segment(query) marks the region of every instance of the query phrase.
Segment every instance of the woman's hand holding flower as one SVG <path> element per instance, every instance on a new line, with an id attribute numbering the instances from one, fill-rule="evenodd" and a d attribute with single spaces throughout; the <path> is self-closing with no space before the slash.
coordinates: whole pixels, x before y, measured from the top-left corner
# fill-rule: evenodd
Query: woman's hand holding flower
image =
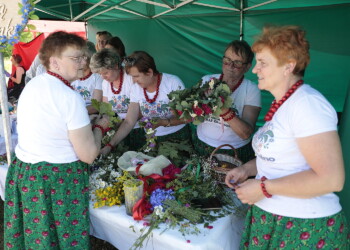
<path id="1" fill-rule="evenodd" d="M 227 186 L 234 189 L 238 187 L 239 184 L 247 180 L 248 179 L 248 175 L 245 168 L 242 166 L 238 167 L 237 167 L 229 171 L 226 175 L 225 182 Z"/>
<path id="2" fill-rule="evenodd" d="M 110 146 L 106 146 L 104 147 L 100 150 L 100 154 L 105 155 L 107 155 L 111 152 L 112 148 Z"/>

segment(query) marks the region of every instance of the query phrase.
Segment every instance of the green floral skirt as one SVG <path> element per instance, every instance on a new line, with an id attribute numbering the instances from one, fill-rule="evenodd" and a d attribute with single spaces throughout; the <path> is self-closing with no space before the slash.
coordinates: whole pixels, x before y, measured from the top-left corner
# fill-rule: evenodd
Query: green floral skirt
<path id="1" fill-rule="evenodd" d="M 305 219 L 281 216 L 264 211 L 256 206 L 251 206 L 248 212 L 245 223 L 245 230 L 244 230 L 241 242 L 240 249 L 264 249 L 268 250 L 273 249 L 332 249 L 345 250 L 350 249 L 350 237 L 348 225 L 342 211 L 334 215 L 326 217 L 313 219 Z"/>
<path id="2" fill-rule="evenodd" d="M 45 162 L 33 164 L 24 163 L 15 157 L 11 164 L 7 175 L 4 211 L 4 245 L 5 249 L 82 249 L 89 249 L 89 212 L 88 208 L 89 202 L 89 180 L 88 165 L 80 161 L 64 164 L 52 164 Z"/>

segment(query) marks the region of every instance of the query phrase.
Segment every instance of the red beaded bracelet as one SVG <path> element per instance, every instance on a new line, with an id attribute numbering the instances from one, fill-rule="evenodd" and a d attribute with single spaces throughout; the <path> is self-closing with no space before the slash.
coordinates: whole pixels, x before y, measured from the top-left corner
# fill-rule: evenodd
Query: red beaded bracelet
<path id="1" fill-rule="evenodd" d="M 224 118 L 222 119 L 226 122 L 232 120 L 236 115 L 234 111 L 232 111 L 230 116 L 228 118 Z"/>
<path id="2" fill-rule="evenodd" d="M 231 109 L 227 109 L 229 110 L 225 113 L 219 116 L 221 117 L 225 117 L 227 115 L 231 112 Z"/>
<path id="3" fill-rule="evenodd" d="M 105 131 L 101 125 L 96 124 L 92 126 L 92 129 L 99 128 L 101 130 L 102 134 L 103 135 Z"/>
<path id="4" fill-rule="evenodd" d="M 112 150 L 114 148 L 112 144 L 109 143 L 104 146 L 108 147 L 107 146 L 111 148 Z"/>
<path id="5" fill-rule="evenodd" d="M 268 179 L 264 176 L 262 176 L 260 185 L 263 193 L 267 198 L 271 198 L 273 196 L 267 192 L 264 181 L 265 181 Z"/>

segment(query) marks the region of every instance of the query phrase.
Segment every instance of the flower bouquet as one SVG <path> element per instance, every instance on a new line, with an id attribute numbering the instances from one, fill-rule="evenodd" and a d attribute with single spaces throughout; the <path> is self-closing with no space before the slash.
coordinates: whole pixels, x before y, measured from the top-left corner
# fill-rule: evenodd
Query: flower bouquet
<path id="1" fill-rule="evenodd" d="M 228 85 L 220 80 L 213 77 L 211 80 L 203 84 L 202 81 L 199 82 L 190 88 L 188 89 L 173 91 L 167 95 L 170 101 L 169 105 L 175 116 L 178 118 L 186 120 L 191 120 L 193 124 L 197 125 L 201 123 L 210 116 L 219 116 L 222 112 L 222 108 L 230 108 L 232 105 L 231 91 Z"/>

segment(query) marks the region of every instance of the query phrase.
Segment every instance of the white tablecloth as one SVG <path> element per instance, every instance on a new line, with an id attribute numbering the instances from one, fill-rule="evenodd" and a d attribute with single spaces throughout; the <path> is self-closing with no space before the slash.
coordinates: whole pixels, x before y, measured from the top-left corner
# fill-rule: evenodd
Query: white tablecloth
<path id="1" fill-rule="evenodd" d="M 0 196 L 2 200 L 5 200 L 5 189 L 6 177 L 8 169 L 8 165 L 6 164 L 2 165 L 0 165 Z"/>
<path id="2" fill-rule="evenodd" d="M 163 250 L 181 249 L 212 250 L 232 250 L 239 249 L 239 244 L 243 230 L 244 218 L 237 218 L 234 214 L 220 219 L 210 224 L 214 227 L 211 229 L 204 228 L 203 225 L 197 225 L 201 232 L 201 235 L 187 235 L 184 237 L 178 230 L 168 230 L 163 233 L 164 225 L 159 229 L 153 231 L 153 236 L 145 247 L 146 240 L 142 249 Z M 136 240 L 140 234 L 139 230 L 144 227 L 142 222 L 134 221 L 132 217 L 126 214 L 124 206 L 105 207 L 94 209 L 91 202 L 90 207 L 90 234 L 98 238 L 108 241 L 120 250 L 126 250 L 130 248 Z M 136 233 L 128 227 L 134 226 Z M 188 244 L 187 240 L 191 241 Z"/>

